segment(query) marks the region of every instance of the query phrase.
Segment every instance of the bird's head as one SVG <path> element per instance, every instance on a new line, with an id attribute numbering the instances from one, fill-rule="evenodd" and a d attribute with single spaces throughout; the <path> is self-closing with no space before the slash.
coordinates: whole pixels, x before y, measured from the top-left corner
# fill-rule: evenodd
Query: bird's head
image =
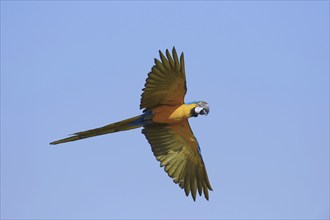
<path id="1" fill-rule="evenodd" d="M 209 112 L 209 106 L 207 102 L 201 101 L 196 102 L 197 106 L 196 107 L 192 109 L 192 116 L 197 117 L 199 115 L 204 115 L 206 116 Z"/>

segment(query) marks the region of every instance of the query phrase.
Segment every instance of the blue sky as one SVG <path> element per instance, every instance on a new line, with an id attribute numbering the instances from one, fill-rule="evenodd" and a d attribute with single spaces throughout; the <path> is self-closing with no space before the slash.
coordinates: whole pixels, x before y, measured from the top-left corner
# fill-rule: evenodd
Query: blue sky
<path id="1" fill-rule="evenodd" d="M 112 1 L 1 1 L 1 218 L 60 219 L 79 218 L 116 218 L 259 219 L 329 219 L 329 1 L 194 1 L 126 2 Z M 54 146 L 47 144 L 71 133 L 100 126 L 140 114 L 139 106 L 141 89 L 159 51 L 174 47 L 185 55 L 188 92 L 185 101 L 204 100 L 210 104 L 210 115 L 189 120 L 201 147 L 203 156 L 214 191 L 210 193 L 210 202 L 199 196 L 195 202 L 171 181 L 155 159 L 147 142 L 140 129 Z"/>

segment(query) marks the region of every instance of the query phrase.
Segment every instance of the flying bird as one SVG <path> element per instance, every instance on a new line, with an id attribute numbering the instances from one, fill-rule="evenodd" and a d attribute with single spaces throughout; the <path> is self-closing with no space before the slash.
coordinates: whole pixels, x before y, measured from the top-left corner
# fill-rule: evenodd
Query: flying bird
<path id="1" fill-rule="evenodd" d="M 203 160 L 198 142 L 192 131 L 187 118 L 200 116 L 209 114 L 209 107 L 208 103 L 201 101 L 185 103 L 184 98 L 187 91 L 184 58 L 183 52 L 179 59 L 174 46 L 171 53 L 166 49 L 166 56 L 159 50 L 160 60 L 154 59 L 155 63 L 149 73 L 141 96 L 140 109 L 143 109 L 144 114 L 98 128 L 75 133 L 69 137 L 49 143 L 54 145 L 101 135 L 143 127 L 142 132 L 150 144 L 153 152 L 156 158 L 172 180 L 177 184 L 185 191 L 186 196 L 191 195 L 195 202 L 197 190 L 200 196 L 204 193 L 205 198 L 208 200 L 209 196 L 208 190 L 212 189 Z"/>

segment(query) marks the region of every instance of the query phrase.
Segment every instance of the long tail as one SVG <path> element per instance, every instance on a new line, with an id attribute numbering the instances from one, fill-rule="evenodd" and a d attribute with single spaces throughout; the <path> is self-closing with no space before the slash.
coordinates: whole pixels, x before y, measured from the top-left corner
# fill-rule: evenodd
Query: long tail
<path id="1" fill-rule="evenodd" d="M 106 134 L 111 133 L 133 129 L 141 127 L 146 123 L 147 118 L 148 114 L 144 114 L 134 117 L 121 121 L 111 124 L 98 128 L 80 132 L 74 133 L 73 136 L 55 141 L 49 144 L 54 145 L 78 140 Z"/>

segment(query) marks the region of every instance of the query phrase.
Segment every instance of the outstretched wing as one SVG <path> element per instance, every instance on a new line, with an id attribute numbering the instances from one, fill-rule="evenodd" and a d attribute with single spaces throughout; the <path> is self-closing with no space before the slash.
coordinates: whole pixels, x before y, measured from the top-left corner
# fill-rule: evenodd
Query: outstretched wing
<path id="1" fill-rule="evenodd" d="M 181 123 L 172 125 L 166 124 L 153 124 L 144 126 L 142 132 L 146 137 L 152 148 L 152 150 L 158 161 L 160 161 L 161 165 L 172 179 L 176 183 L 185 190 L 185 194 L 188 196 L 190 192 L 194 200 L 196 199 L 196 195 L 197 189 L 200 196 L 204 193 L 206 199 L 208 200 L 208 190 L 212 190 L 207 174 L 205 166 L 202 158 L 197 140 L 193 134 L 187 119 Z"/>
<path id="2" fill-rule="evenodd" d="M 184 103 L 184 97 L 186 93 L 186 82 L 184 62 L 184 56 L 182 52 L 181 56 L 179 61 L 175 48 L 173 47 L 172 53 L 174 58 L 172 58 L 168 50 L 166 50 L 166 58 L 161 51 L 159 51 L 160 55 L 161 61 L 155 59 L 155 64 L 152 68 L 146 80 L 145 87 L 141 96 L 140 109 L 151 109 L 159 105 L 180 105 Z"/>

